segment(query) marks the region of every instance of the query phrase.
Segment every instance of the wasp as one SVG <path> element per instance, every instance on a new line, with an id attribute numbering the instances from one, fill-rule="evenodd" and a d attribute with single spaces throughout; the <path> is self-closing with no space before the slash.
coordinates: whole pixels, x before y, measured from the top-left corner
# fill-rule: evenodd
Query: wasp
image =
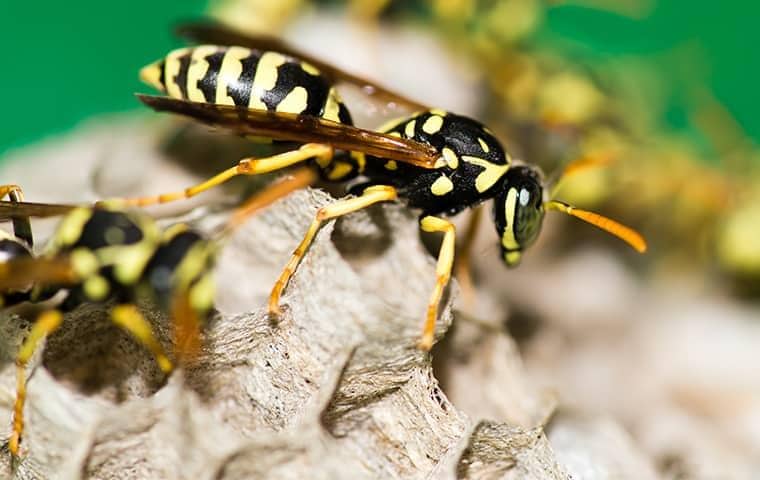
<path id="1" fill-rule="evenodd" d="M 429 299 L 420 348 L 427 351 L 432 347 L 440 300 L 451 276 L 455 250 L 455 226 L 446 218 L 493 199 L 493 219 L 501 247 L 501 258 L 508 267 L 518 265 L 524 251 L 537 239 L 546 210 L 562 211 L 610 232 L 643 253 L 647 243 L 637 232 L 608 218 L 546 197 L 542 177 L 537 167 L 515 161 L 489 129 L 475 120 L 440 109 L 430 108 L 300 52 L 275 39 L 238 33 L 224 26 L 200 23 L 183 26 L 180 33 L 197 41 L 213 43 L 175 50 L 140 71 L 141 79 L 164 94 L 159 96 L 137 95 L 140 100 L 153 110 L 178 114 L 240 135 L 303 144 L 298 148 L 265 158 L 248 158 L 209 179 L 182 191 L 125 200 L 132 205 L 149 205 L 192 197 L 239 175 L 257 175 L 298 165 L 313 172 L 313 179 L 341 183 L 351 187 L 356 196 L 344 198 L 320 209 L 271 291 L 268 306 L 271 315 L 280 315 L 280 297 L 323 223 L 382 202 L 399 201 L 421 212 L 419 223 L 422 231 L 444 234 L 436 265 L 436 282 Z M 353 83 L 375 98 L 416 109 L 416 113 L 388 123 L 375 131 L 354 127 L 349 110 L 338 95 L 338 83 Z"/>
<path id="2" fill-rule="evenodd" d="M 65 296 L 55 307 L 44 310 L 38 317 L 20 348 L 16 359 L 17 377 L 17 395 L 14 406 L 13 432 L 9 444 L 10 451 L 17 456 L 24 425 L 23 414 L 26 392 L 26 366 L 41 341 L 60 327 L 65 313 L 86 302 L 116 302 L 109 312 L 113 323 L 130 334 L 153 354 L 160 369 L 167 374 L 171 372 L 173 364 L 156 338 L 149 323 L 135 306 L 137 299 L 148 297 L 165 310 L 170 311 L 174 320 L 176 358 L 192 354 L 199 346 L 199 328 L 209 317 L 213 306 L 214 286 L 211 272 L 218 245 L 183 223 L 162 229 L 145 213 L 114 204 L 84 206 L 26 203 L 18 186 L 0 186 L 0 193 L 10 196 L 11 201 L 0 202 L 0 221 L 14 220 L 14 236 L 4 232 L 0 234 L 0 302 L 4 308 L 26 302 L 38 302 L 49 300 L 63 291 Z M 33 216 L 59 216 L 63 217 L 43 252 L 38 257 L 32 254 L 33 240 L 29 218 Z"/>

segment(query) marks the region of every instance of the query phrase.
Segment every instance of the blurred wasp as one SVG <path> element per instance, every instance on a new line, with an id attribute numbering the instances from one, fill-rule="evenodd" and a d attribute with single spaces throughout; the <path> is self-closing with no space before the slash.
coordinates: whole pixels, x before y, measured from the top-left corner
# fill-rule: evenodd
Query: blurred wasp
<path id="1" fill-rule="evenodd" d="M 49 300 L 60 291 L 66 291 L 65 298 L 55 307 L 41 313 L 21 347 L 17 357 L 17 396 L 14 408 L 13 432 L 9 444 L 10 451 L 17 456 L 24 425 L 23 412 L 26 393 L 26 366 L 41 341 L 61 325 L 64 313 L 86 302 L 117 302 L 110 312 L 112 321 L 152 352 L 161 370 L 168 374 L 172 369 L 172 363 L 155 337 L 150 325 L 134 305 L 138 298 L 147 296 L 172 313 L 175 323 L 175 339 L 178 357 L 182 352 L 190 353 L 197 348 L 199 324 L 206 320 L 212 309 L 214 292 L 211 270 L 216 249 L 215 245 L 184 224 L 179 224 L 162 231 L 151 218 L 142 213 L 111 205 L 96 207 L 26 203 L 21 201 L 20 188 L 6 185 L 0 192 L 11 195 L 11 202 L 0 202 L 0 221 L 14 220 L 14 236 L 3 232 L 0 236 L 0 301 L 6 307 L 22 303 Z M 35 257 L 32 253 L 33 240 L 29 216 L 64 216 L 41 256 Z"/>
<path id="2" fill-rule="evenodd" d="M 33 325 L 17 356 L 17 396 L 14 407 L 13 433 L 9 443 L 9 450 L 17 456 L 23 429 L 23 411 L 26 393 L 26 366 L 41 341 L 60 327 L 64 314 L 84 303 L 116 302 L 110 312 L 113 323 L 130 334 L 153 354 L 160 369 L 168 375 L 174 367 L 135 304 L 140 298 L 148 298 L 170 314 L 173 320 L 175 358 L 181 362 L 192 358 L 200 349 L 200 330 L 212 312 L 215 288 L 212 274 L 215 258 L 223 240 L 249 215 L 282 196 L 281 191 L 306 186 L 312 177 L 302 172 L 295 173 L 273 184 L 236 210 L 227 226 L 215 238 L 208 238 L 181 222 L 161 230 L 153 219 L 138 210 L 124 208 L 123 204 L 109 202 L 94 206 L 82 206 L 23 202 L 22 190 L 16 185 L 0 186 L 0 199 L 8 195 L 12 201 L 0 201 L 0 221 L 13 220 L 14 236 L 0 230 L 0 306 L 7 307 L 23 303 L 49 300 L 63 290 L 65 297 L 56 307 L 43 311 Z M 30 217 L 60 216 L 64 216 L 42 253 L 35 257 L 32 253 L 33 240 Z"/>
<path id="3" fill-rule="evenodd" d="M 359 194 L 321 208 L 275 284 L 269 298 L 269 312 L 277 316 L 282 293 L 323 223 L 380 202 L 401 200 L 409 207 L 421 211 L 420 224 L 423 231 L 444 234 L 438 258 L 435 287 L 430 297 L 420 347 L 428 351 L 432 346 L 439 303 L 451 274 L 454 259 L 455 227 L 445 217 L 494 198 L 493 218 L 501 243 L 502 259 L 509 267 L 519 263 L 523 251 L 536 240 L 546 210 L 560 211 L 589 222 L 621 238 L 642 253 L 647 247 L 639 233 L 610 219 L 544 197 L 541 175 L 535 167 L 514 162 L 488 128 L 474 120 L 438 109 L 430 109 L 358 77 L 296 51 L 278 40 L 235 33 L 226 27 L 207 24 L 184 25 L 180 33 L 196 40 L 216 43 L 171 51 L 166 57 L 141 69 L 141 79 L 167 95 L 137 97 L 152 109 L 180 114 L 245 136 L 302 143 L 302 147 L 266 158 L 248 158 L 204 182 L 179 192 L 124 200 L 140 206 L 189 198 L 239 175 L 256 175 L 306 163 L 316 179 L 339 183 L 356 182 L 350 190 Z M 356 85 L 375 98 L 420 110 L 407 117 L 387 123 L 375 132 L 354 127 L 348 110 L 334 86 L 341 81 Z"/>

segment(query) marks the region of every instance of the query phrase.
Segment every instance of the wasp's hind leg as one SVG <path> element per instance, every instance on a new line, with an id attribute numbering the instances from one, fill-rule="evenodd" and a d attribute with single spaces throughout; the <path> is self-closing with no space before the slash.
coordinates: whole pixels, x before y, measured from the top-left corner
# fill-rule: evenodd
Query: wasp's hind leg
<path id="1" fill-rule="evenodd" d="M 288 263 L 272 289 L 269 300 L 269 313 L 275 315 L 280 313 L 279 303 L 281 295 L 315 237 L 324 222 L 365 208 L 376 203 L 395 200 L 398 196 L 395 187 L 383 185 L 374 185 L 366 189 L 359 197 L 341 200 L 319 209 L 305 236 L 293 253 Z"/>
<path id="2" fill-rule="evenodd" d="M 16 360 L 17 383 L 16 399 L 14 405 L 13 429 L 9 444 L 9 449 L 14 456 L 18 456 L 24 426 L 23 413 L 26 395 L 26 366 L 34 354 L 40 342 L 56 330 L 62 322 L 63 318 L 62 313 L 57 310 L 49 310 L 40 314 L 20 348 Z"/>
<path id="3" fill-rule="evenodd" d="M 418 344 L 419 348 L 428 352 L 433 346 L 435 325 L 437 318 L 439 305 L 445 287 L 449 282 L 453 265 L 455 248 L 455 227 L 451 222 L 435 216 L 425 216 L 420 221 L 421 229 L 426 232 L 442 232 L 444 236 L 440 249 L 436 269 L 436 284 L 428 302 L 427 315 L 422 337 Z"/>
<path id="4" fill-rule="evenodd" d="M 132 304 L 121 304 L 114 307 L 111 311 L 111 317 L 113 323 L 129 333 L 150 351 L 154 356 L 158 365 L 163 372 L 168 374 L 172 371 L 173 367 L 171 362 L 165 353 L 163 348 L 160 343 L 156 338 L 149 323 L 138 310 L 136 306 Z"/>
<path id="5" fill-rule="evenodd" d="M 255 175 L 267 173 L 283 169 L 296 164 L 312 159 L 316 159 L 317 163 L 321 165 L 328 164 L 332 160 L 334 151 L 330 145 L 312 143 L 303 145 L 299 149 L 264 158 L 247 158 L 240 161 L 237 165 L 222 172 L 199 184 L 189 187 L 182 191 L 169 193 L 153 196 L 127 198 L 121 200 L 130 205 L 141 206 L 146 206 L 155 204 L 166 203 L 189 198 L 222 184 L 232 178 L 241 175 Z"/>

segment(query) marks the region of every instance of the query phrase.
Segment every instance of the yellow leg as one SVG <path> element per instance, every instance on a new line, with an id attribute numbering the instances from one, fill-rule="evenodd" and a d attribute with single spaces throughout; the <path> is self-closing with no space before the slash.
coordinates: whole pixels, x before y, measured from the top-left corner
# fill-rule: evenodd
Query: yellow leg
<path id="1" fill-rule="evenodd" d="M 269 300 L 269 312 L 276 315 L 280 313 L 279 302 L 282 293 L 291 277 L 297 268 L 322 225 L 325 221 L 345 215 L 365 208 L 376 203 L 395 200 L 397 196 L 397 190 L 390 186 L 377 185 L 366 188 L 360 197 L 341 200 L 319 209 L 305 236 L 293 253 L 288 263 L 272 289 Z"/>
<path id="2" fill-rule="evenodd" d="M 440 249 L 436 269 L 436 284 L 429 300 L 426 321 L 424 326 L 422 338 L 418 344 L 419 348 L 425 351 L 429 351 L 433 346 L 435 325 L 438 314 L 438 307 L 445 287 L 448 283 L 450 278 L 454 259 L 455 245 L 455 226 L 450 222 L 441 218 L 432 216 L 427 216 L 421 219 L 420 225 L 423 231 L 430 232 L 441 232 L 445 234 Z"/>
<path id="3" fill-rule="evenodd" d="M 151 326 L 133 304 L 122 304 L 114 307 L 111 311 L 112 322 L 132 335 L 142 344 L 152 352 L 161 370 L 165 373 L 171 372 L 172 368 L 172 364 L 164 352 L 163 348 L 153 334 Z"/>
<path id="4" fill-rule="evenodd" d="M 28 336 L 23 343 L 16 358 L 17 388 L 16 398 L 14 406 L 13 431 L 9 443 L 9 449 L 14 456 L 18 456 L 20 443 L 22 436 L 24 426 L 23 413 L 26 394 L 26 366 L 33 355 L 40 341 L 56 330 L 60 325 L 63 319 L 62 314 L 56 310 L 50 310 L 42 313 L 34 324 Z"/>
<path id="5" fill-rule="evenodd" d="M 468 307 L 472 307 L 475 301 L 475 290 L 473 284 L 471 273 L 471 257 L 472 249 L 482 217 L 482 205 L 473 209 L 469 218 L 467 229 L 459 249 L 456 253 L 454 267 L 455 275 L 459 283 L 465 303 Z"/>
<path id="6" fill-rule="evenodd" d="M 269 157 L 256 159 L 252 158 L 243 159 L 235 166 L 226 170 L 203 182 L 181 191 L 153 196 L 129 198 L 123 200 L 129 205 L 144 206 L 162 203 L 166 203 L 189 198 L 215 187 L 238 175 L 256 175 L 279 170 L 310 159 L 315 158 L 321 163 L 328 163 L 333 157 L 333 147 L 323 144 L 305 144 L 298 149 Z"/>

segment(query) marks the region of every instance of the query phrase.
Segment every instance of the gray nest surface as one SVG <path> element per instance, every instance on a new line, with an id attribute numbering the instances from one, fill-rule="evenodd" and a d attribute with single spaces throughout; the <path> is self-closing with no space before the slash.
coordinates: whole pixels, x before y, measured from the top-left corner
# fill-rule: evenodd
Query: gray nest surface
<path id="1" fill-rule="evenodd" d="M 283 316 L 274 323 L 264 308 L 269 289 L 319 207 L 331 202 L 331 197 L 318 190 L 298 191 L 247 222 L 225 243 L 216 270 L 218 311 L 204 332 L 204 347 L 199 359 L 165 379 L 146 350 L 108 322 L 106 305 L 86 305 L 67 315 L 64 325 L 39 352 L 30 368 L 23 459 L 13 466 L 6 450 L 0 454 L 0 476 L 23 478 L 126 478 L 211 479 L 288 478 L 483 478 L 538 479 L 657 478 L 653 468 L 619 424 L 605 418 L 555 415 L 548 436 L 544 430 L 556 404 L 556 395 L 535 388 L 525 374 L 516 345 L 500 326 L 504 312 L 477 321 L 462 315 L 432 358 L 416 349 L 436 264 L 420 242 L 416 217 L 398 205 L 381 205 L 324 227 L 286 291 Z M 173 177 L 177 170 L 154 147 L 144 128 L 125 124 L 115 141 L 113 126 L 88 128 L 71 138 L 20 154 L 4 168 L 4 179 L 25 185 L 28 200 L 72 202 L 104 196 L 93 185 L 94 172 L 123 158 L 126 148 L 140 163 L 119 177 L 117 195 L 138 184 L 138 191 L 165 192 L 160 173 L 170 173 L 170 189 L 190 184 L 192 177 Z M 34 313 L 24 310 L 5 313 L 0 326 L 0 407 L 3 439 L 9 436 L 15 386 L 13 358 Z M 453 282 L 442 307 L 436 335 L 440 339 L 452 324 L 457 287 Z M 169 350 L 168 318 L 150 305 L 140 305 Z M 197 225 L 211 231 L 223 220 L 224 214 L 195 215 Z M 140 183 L 133 180 L 145 171 L 158 172 Z M 55 180 L 50 172 L 64 172 Z M 40 222 L 40 233 L 50 229 Z M 445 383 L 445 394 L 435 374 Z"/>

